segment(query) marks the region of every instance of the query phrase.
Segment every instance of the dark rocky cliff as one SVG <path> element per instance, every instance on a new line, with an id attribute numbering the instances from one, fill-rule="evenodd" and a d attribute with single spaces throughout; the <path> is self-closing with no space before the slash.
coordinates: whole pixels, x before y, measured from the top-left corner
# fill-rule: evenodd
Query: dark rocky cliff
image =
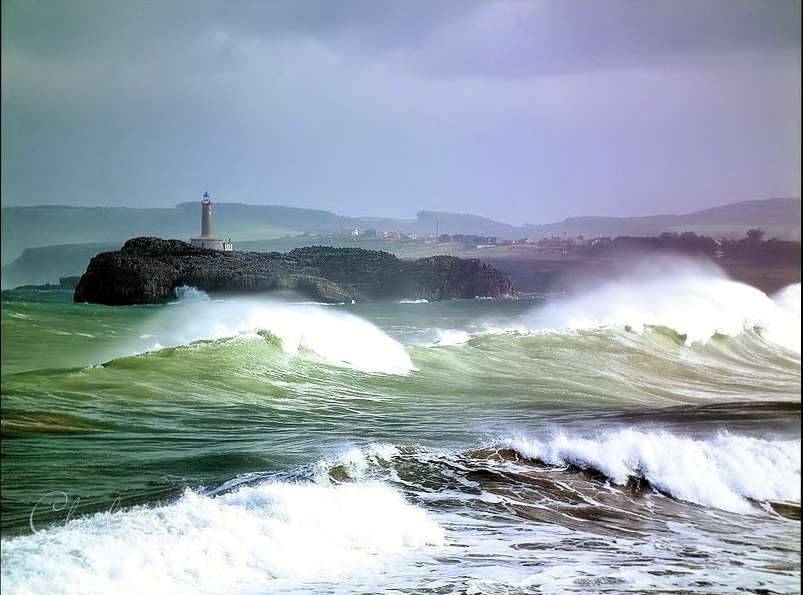
<path id="1" fill-rule="evenodd" d="M 74 301 L 114 305 L 162 303 L 173 300 L 177 286 L 193 286 L 212 294 L 230 294 L 290 290 L 317 301 L 336 303 L 359 300 L 418 299 L 438 300 L 455 298 L 496 297 L 513 294 L 515 288 L 506 276 L 493 267 L 479 261 L 447 256 L 439 256 L 404 262 L 389 253 L 353 248 L 307 247 L 285 253 L 221 252 L 196 248 L 182 241 L 140 237 L 129 240 L 119 251 L 100 253 L 92 259 L 75 290 Z"/>

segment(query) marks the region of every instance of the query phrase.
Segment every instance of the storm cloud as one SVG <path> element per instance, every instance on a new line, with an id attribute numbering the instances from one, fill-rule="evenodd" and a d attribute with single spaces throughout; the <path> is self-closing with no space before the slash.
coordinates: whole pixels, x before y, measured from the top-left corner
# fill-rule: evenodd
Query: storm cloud
<path id="1" fill-rule="evenodd" d="M 329 209 L 341 214 L 412 217 L 421 209 L 468 212 L 514 223 L 545 223 L 576 215 L 619 216 L 685 212 L 741 200 L 800 195 L 800 1 L 524 1 L 205 1 L 171 0 L 141 3 L 78 0 L 67 3 L 24 1 L 2 3 L 2 193 L 4 205 L 49 204 L 167 206 L 198 198 L 207 188 L 216 200 Z"/>

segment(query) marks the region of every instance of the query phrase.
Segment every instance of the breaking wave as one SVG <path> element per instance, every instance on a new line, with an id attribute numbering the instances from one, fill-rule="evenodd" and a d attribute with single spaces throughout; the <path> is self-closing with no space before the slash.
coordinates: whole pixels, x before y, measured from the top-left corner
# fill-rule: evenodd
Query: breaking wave
<path id="1" fill-rule="evenodd" d="M 773 441 L 721 433 L 709 439 L 693 439 L 665 432 L 646 432 L 628 429 L 589 438 L 561 435 L 545 440 L 522 438 L 507 439 L 502 442 L 525 457 L 556 466 L 573 465 L 598 471 L 617 484 L 625 485 L 630 478 L 645 479 L 655 488 L 680 500 L 730 511 L 745 513 L 754 509 L 749 501 L 765 502 L 780 501 L 801 503 L 801 440 Z"/>
<path id="2" fill-rule="evenodd" d="M 131 591 L 135 584 L 136 592 L 183 592 L 218 593 L 240 588 L 265 588 L 272 583 L 288 579 L 334 581 L 380 573 L 404 554 L 423 547 L 443 545 L 444 531 L 419 508 L 407 503 L 399 493 L 386 484 L 367 482 L 329 486 L 312 483 L 271 482 L 256 486 L 244 486 L 213 498 L 189 490 L 174 504 L 154 507 L 139 507 L 125 512 L 101 513 L 71 521 L 64 528 L 53 528 L 2 542 L 2 583 L 6 586 L 17 585 L 17 592 L 104 593 Z"/>
<path id="3" fill-rule="evenodd" d="M 735 336 L 746 330 L 755 329 L 767 340 L 800 353 L 800 284 L 794 284 L 770 298 L 758 289 L 711 272 L 713 265 L 676 257 L 658 258 L 647 267 L 638 265 L 627 276 L 602 282 L 597 286 L 567 298 L 553 301 L 533 311 L 523 322 L 529 331 L 564 329 L 576 330 L 609 327 L 627 328 L 640 333 L 646 326 L 667 327 L 684 336 L 687 343 L 705 342 L 717 335 Z"/>
<path id="4" fill-rule="evenodd" d="M 211 301 L 210 296 L 204 291 L 192 286 L 180 286 L 175 289 L 174 292 L 177 302 L 206 301 Z"/>
<path id="5" fill-rule="evenodd" d="M 406 374 L 414 369 L 412 361 L 402 345 L 371 323 L 351 314 L 312 304 L 291 304 L 249 300 L 210 301 L 189 291 L 190 298 L 158 313 L 140 332 L 140 338 L 148 341 L 129 348 L 127 356 L 164 348 L 187 345 L 203 340 L 212 340 L 255 335 L 264 331 L 277 338 L 285 352 L 296 355 L 301 348 L 312 352 L 330 364 L 373 373 Z"/>
<path id="6" fill-rule="evenodd" d="M 347 582 L 371 593 L 371 585 L 384 592 L 383 580 L 406 581 L 408 569 L 426 567 L 443 581 L 450 570 L 441 561 L 453 539 L 469 552 L 497 546 L 504 559 L 518 560 L 511 544 L 523 549 L 533 542 L 544 542 L 543 556 L 552 550 L 546 544 L 557 537 L 591 539 L 571 524 L 563 528 L 538 523 L 518 529 L 476 519 L 459 507 L 467 505 L 500 512 L 519 505 L 528 488 L 537 485 L 542 502 L 529 503 L 536 507 L 565 508 L 566 483 L 530 465 L 522 466 L 505 475 L 512 484 L 506 493 L 490 479 L 489 492 L 476 481 L 496 467 L 488 455 L 387 444 L 350 448 L 279 478 L 239 477 L 213 490 L 188 490 L 173 503 L 98 513 L 26 535 L 2 540 L 2 592 L 106 593 L 111 592 L 274 592 L 327 585 Z M 800 502 L 800 440 L 770 441 L 723 433 L 697 440 L 670 433 L 623 430 L 590 438 L 562 435 L 547 438 L 519 437 L 493 441 L 487 453 L 508 447 L 521 456 L 552 467 L 576 466 L 597 471 L 614 483 L 623 484 L 637 476 L 673 499 L 741 514 L 762 514 L 755 502 Z M 634 499 L 648 523 L 651 500 Z M 409 495 L 423 505 L 410 503 Z"/>

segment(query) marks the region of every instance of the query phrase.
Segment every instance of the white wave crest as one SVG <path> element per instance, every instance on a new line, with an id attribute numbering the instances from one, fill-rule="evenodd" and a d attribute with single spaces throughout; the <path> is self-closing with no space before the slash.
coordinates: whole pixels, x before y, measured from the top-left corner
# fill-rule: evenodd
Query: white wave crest
<path id="1" fill-rule="evenodd" d="M 156 345 L 167 347 L 187 345 L 200 340 L 211 340 L 249 335 L 262 331 L 270 332 L 280 340 L 283 350 L 296 355 L 302 347 L 313 352 L 331 364 L 353 368 L 368 372 L 399 374 L 408 373 L 414 369 L 411 358 L 402 345 L 372 324 L 354 315 L 311 304 L 286 304 L 261 301 L 228 301 L 197 301 L 184 303 L 162 311 L 149 323 L 143 333 L 151 336 L 152 345 L 145 349 L 137 349 L 138 353 L 154 349 Z"/>
<path id="2" fill-rule="evenodd" d="M 626 327 L 641 333 L 645 326 L 665 326 L 685 336 L 687 343 L 705 342 L 717 334 L 735 336 L 749 329 L 755 329 L 767 340 L 800 353 L 800 284 L 788 288 L 774 299 L 755 288 L 726 278 L 709 263 L 705 267 L 701 263 L 677 257 L 659 259 L 652 268 L 635 267 L 631 274 L 607 281 L 584 293 L 550 303 L 530 314 L 526 322 L 530 330 L 566 329 L 575 330 L 608 327 Z"/>
<path id="3" fill-rule="evenodd" d="M 353 479 L 366 479 L 372 467 L 376 467 L 385 464 L 398 455 L 400 451 L 396 446 L 384 443 L 372 445 L 364 449 L 354 447 L 331 458 L 321 460 L 316 465 L 315 481 L 328 486 L 331 482 L 329 472 L 333 467 L 342 466 L 346 471 L 349 477 Z"/>
<path id="4" fill-rule="evenodd" d="M 222 593 L 246 587 L 269 591 L 271 583 L 292 580 L 332 581 L 384 572 L 398 562 L 398 557 L 429 545 L 442 545 L 445 532 L 420 509 L 407 503 L 401 495 L 385 484 L 368 482 L 327 487 L 315 484 L 269 483 L 258 486 L 247 486 L 214 498 L 188 491 L 174 504 L 152 508 L 136 508 L 125 512 L 105 513 L 71 521 L 64 527 L 2 541 L 2 583 L 4 593 L 111 593 L 120 592 L 181 593 Z"/>
<path id="5" fill-rule="evenodd" d="M 629 477 L 644 478 L 656 488 L 681 500 L 735 512 L 749 512 L 754 509 L 747 499 L 762 502 L 776 501 L 801 502 L 801 440 L 772 441 L 722 433 L 708 440 L 698 440 L 662 432 L 645 432 L 633 430 L 620 430 L 591 439 L 559 435 L 547 441 L 532 440 L 524 438 L 507 439 L 504 443 L 528 458 L 538 459 L 553 465 L 573 464 L 596 469 L 618 484 L 626 484 Z"/>
<path id="6" fill-rule="evenodd" d="M 454 346 L 465 345 L 471 339 L 471 335 L 468 332 L 459 330 L 451 330 L 437 329 L 437 337 L 434 342 L 429 345 L 433 347 L 438 346 Z"/>
<path id="7" fill-rule="evenodd" d="M 211 299 L 207 293 L 193 286 L 182 286 L 175 288 L 174 292 L 177 302 L 204 301 L 210 301 Z"/>
<path id="8" fill-rule="evenodd" d="M 788 286 L 772 296 L 773 301 L 777 309 L 777 314 L 766 321 L 761 334 L 767 339 L 799 353 L 801 352 L 801 284 L 797 283 Z"/>

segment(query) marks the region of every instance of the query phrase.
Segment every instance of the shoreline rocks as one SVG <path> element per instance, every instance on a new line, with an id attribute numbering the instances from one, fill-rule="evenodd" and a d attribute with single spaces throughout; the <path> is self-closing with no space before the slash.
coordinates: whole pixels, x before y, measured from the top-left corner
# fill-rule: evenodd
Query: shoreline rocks
<path id="1" fill-rule="evenodd" d="M 405 261 L 385 252 L 357 248 L 309 247 L 296 249 L 286 253 L 224 252 L 196 248 L 183 241 L 144 237 L 139 237 L 127 241 L 119 251 L 100 253 L 91 260 L 75 289 L 73 301 L 112 305 L 126 305 L 164 303 L 174 299 L 176 287 L 192 286 L 211 294 L 249 294 L 282 290 L 294 291 L 309 299 L 329 303 L 402 299 L 426 299 L 432 301 L 457 298 L 500 297 L 513 294 L 516 290 L 508 277 L 492 266 L 475 259 L 441 256 Z"/>

